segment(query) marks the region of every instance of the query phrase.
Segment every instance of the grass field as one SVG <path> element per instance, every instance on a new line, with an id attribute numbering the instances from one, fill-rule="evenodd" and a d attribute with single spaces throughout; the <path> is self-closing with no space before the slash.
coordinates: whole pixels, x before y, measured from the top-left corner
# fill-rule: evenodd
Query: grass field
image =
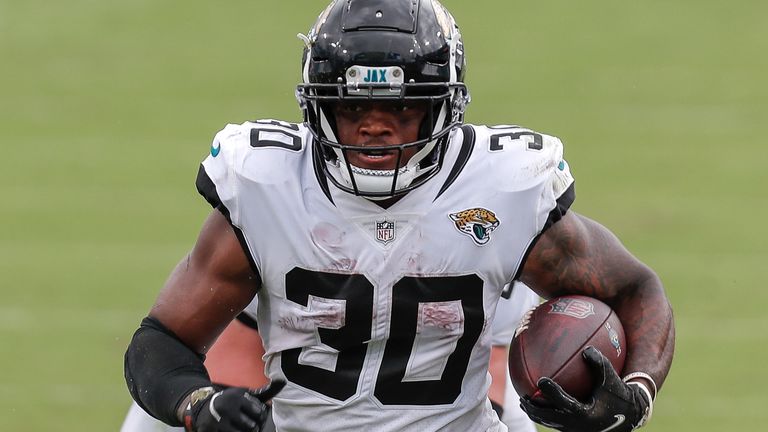
<path id="1" fill-rule="evenodd" d="M 209 207 L 195 193 L 193 177 L 214 133 L 226 123 L 265 117 L 299 120 L 293 89 L 299 78 L 300 43 L 294 34 L 306 31 L 326 0 L 197 2 L 133 0 L 128 2 L 0 0 L 0 328 L 0 431 L 117 431 L 130 400 L 122 376 L 122 356 L 130 337 L 173 265 L 189 248 Z M 467 116 L 472 123 L 517 123 L 562 137 L 579 189 L 575 209 L 610 226 L 639 257 L 659 271 L 675 308 L 678 331 L 676 359 L 647 431 L 752 431 L 768 425 L 765 364 L 768 354 L 768 287 L 767 162 L 763 127 L 768 120 L 768 2 L 753 0 L 651 1 L 446 1 L 463 27 L 469 63 L 468 81 L 474 99 Z"/>

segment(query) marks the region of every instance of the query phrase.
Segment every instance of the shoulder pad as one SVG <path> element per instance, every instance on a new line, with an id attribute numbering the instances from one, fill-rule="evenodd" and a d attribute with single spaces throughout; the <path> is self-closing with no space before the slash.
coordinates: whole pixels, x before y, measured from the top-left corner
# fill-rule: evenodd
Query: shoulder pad
<path id="1" fill-rule="evenodd" d="M 280 170 L 281 166 L 289 159 L 296 159 L 296 155 L 303 152 L 309 139 L 306 128 L 302 125 L 272 120 L 258 120 L 253 122 L 248 122 L 238 125 L 229 124 L 216 135 L 211 146 L 211 153 L 204 163 L 206 168 L 221 165 L 233 170 L 237 175 L 257 181 L 267 178 L 275 181 L 275 176 L 280 177 L 286 170 Z"/>
<path id="2" fill-rule="evenodd" d="M 571 181 L 564 180 L 565 187 L 569 186 L 572 181 L 567 164 L 563 158 L 563 144 L 557 137 L 541 133 L 515 125 L 501 125 L 499 126 L 476 126 L 477 136 L 477 145 L 481 151 L 485 151 L 489 171 L 498 173 L 496 179 L 498 186 L 505 190 L 520 190 L 529 188 L 563 174 Z"/>
<path id="3" fill-rule="evenodd" d="M 258 185 L 282 183 L 296 177 L 301 165 L 306 142 L 311 138 L 305 126 L 272 120 L 260 120 L 236 125 L 231 123 L 215 135 L 208 157 L 203 161 L 197 182 L 198 190 L 215 207 L 225 207 L 231 215 L 233 223 L 238 217 L 240 194 L 245 186 L 252 187 Z"/>

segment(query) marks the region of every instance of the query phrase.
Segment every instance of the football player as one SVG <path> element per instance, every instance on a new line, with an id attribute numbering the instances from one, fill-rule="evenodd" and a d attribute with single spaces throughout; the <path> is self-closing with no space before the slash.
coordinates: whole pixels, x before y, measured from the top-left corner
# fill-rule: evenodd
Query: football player
<path id="1" fill-rule="evenodd" d="M 197 188 L 213 208 L 190 254 L 176 267 L 126 351 L 125 372 L 129 391 L 141 407 L 166 423 L 197 431 L 259 431 L 267 418 L 269 400 L 277 431 L 327 430 L 342 431 L 506 431 L 487 398 L 492 319 L 504 285 L 514 280 L 521 280 L 544 298 L 580 293 L 602 299 L 616 311 L 625 326 L 628 348 L 624 377 L 617 374 L 599 351 L 588 347 L 582 355 L 593 371 L 595 385 L 589 403 L 579 403 L 546 376 L 537 383 L 548 405 L 521 399 L 522 407 L 534 422 L 565 431 L 634 430 L 649 420 L 654 400 L 670 369 L 674 345 L 673 313 L 658 276 L 626 250 L 609 229 L 569 209 L 575 197 L 573 179 L 559 139 L 518 126 L 481 126 L 462 123 L 470 96 L 464 81 L 466 62 L 462 39 L 452 15 L 436 0 L 335 0 L 324 11 L 303 41 L 302 82 L 295 91 L 305 118 L 299 125 L 270 119 L 228 126 L 218 133 L 198 173 Z M 244 387 L 214 388 L 203 364 L 204 354 L 220 332 L 258 294 L 258 318 L 270 385 L 256 392 Z"/>

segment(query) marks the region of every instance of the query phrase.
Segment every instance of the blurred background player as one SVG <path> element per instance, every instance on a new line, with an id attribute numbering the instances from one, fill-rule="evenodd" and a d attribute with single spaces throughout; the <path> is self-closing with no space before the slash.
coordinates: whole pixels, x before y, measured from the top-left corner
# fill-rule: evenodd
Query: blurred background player
<path id="1" fill-rule="evenodd" d="M 520 407 L 520 397 L 515 391 L 510 379 L 508 363 L 509 346 L 520 321 L 526 312 L 540 303 L 540 297 L 521 282 L 514 282 L 511 286 L 511 294 L 508 298 L 502 297 L 497 305 L 495 318 L 492 324 L 492 344 L 489 368 L 492 378 L 489 395 L 492 404 L 503 423 L 507 425 L 510 432 L 536 432 L 535 425 L 528 417 Z M 506 289 L 510 289 L 509 285 Z"/>

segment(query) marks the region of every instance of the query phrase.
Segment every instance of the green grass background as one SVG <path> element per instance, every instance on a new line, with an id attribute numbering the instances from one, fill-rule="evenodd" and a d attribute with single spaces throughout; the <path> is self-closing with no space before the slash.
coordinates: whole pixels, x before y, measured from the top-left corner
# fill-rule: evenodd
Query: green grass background
<path id="1" fill-rule="evenodd" d="M 189 249 L 209 208 L 194 190 L 194 176 L 214 133 L 227 123 L 265 117 L 300 119 L 292 91 L 299 78 L 300 43 L 294 34 L 306 31 L 326 1 L 315 0 L 198 2 L 133 0 L 124 2 L 0 0 L 0 363 L 0 431 L 117 431 L 130 401 L 122 376 L 122 356 L 130 337 L 175 262 Z M 604 1 L 588 0 L 446 1 L 464 30 L 473 102 L 467 116 L 472 123 L 519 123 L 561 137 L 579 186 L 575 209 L 604 223 L 663 278 L 676 313 L 678 333 L 676 358 L 648 431 L 750 431 L 768 425 L 766 357 L 768 341 L 766 262 L 768 258 L 765 125 L 768 121 L 768 3 L 756 0 Z"/>

